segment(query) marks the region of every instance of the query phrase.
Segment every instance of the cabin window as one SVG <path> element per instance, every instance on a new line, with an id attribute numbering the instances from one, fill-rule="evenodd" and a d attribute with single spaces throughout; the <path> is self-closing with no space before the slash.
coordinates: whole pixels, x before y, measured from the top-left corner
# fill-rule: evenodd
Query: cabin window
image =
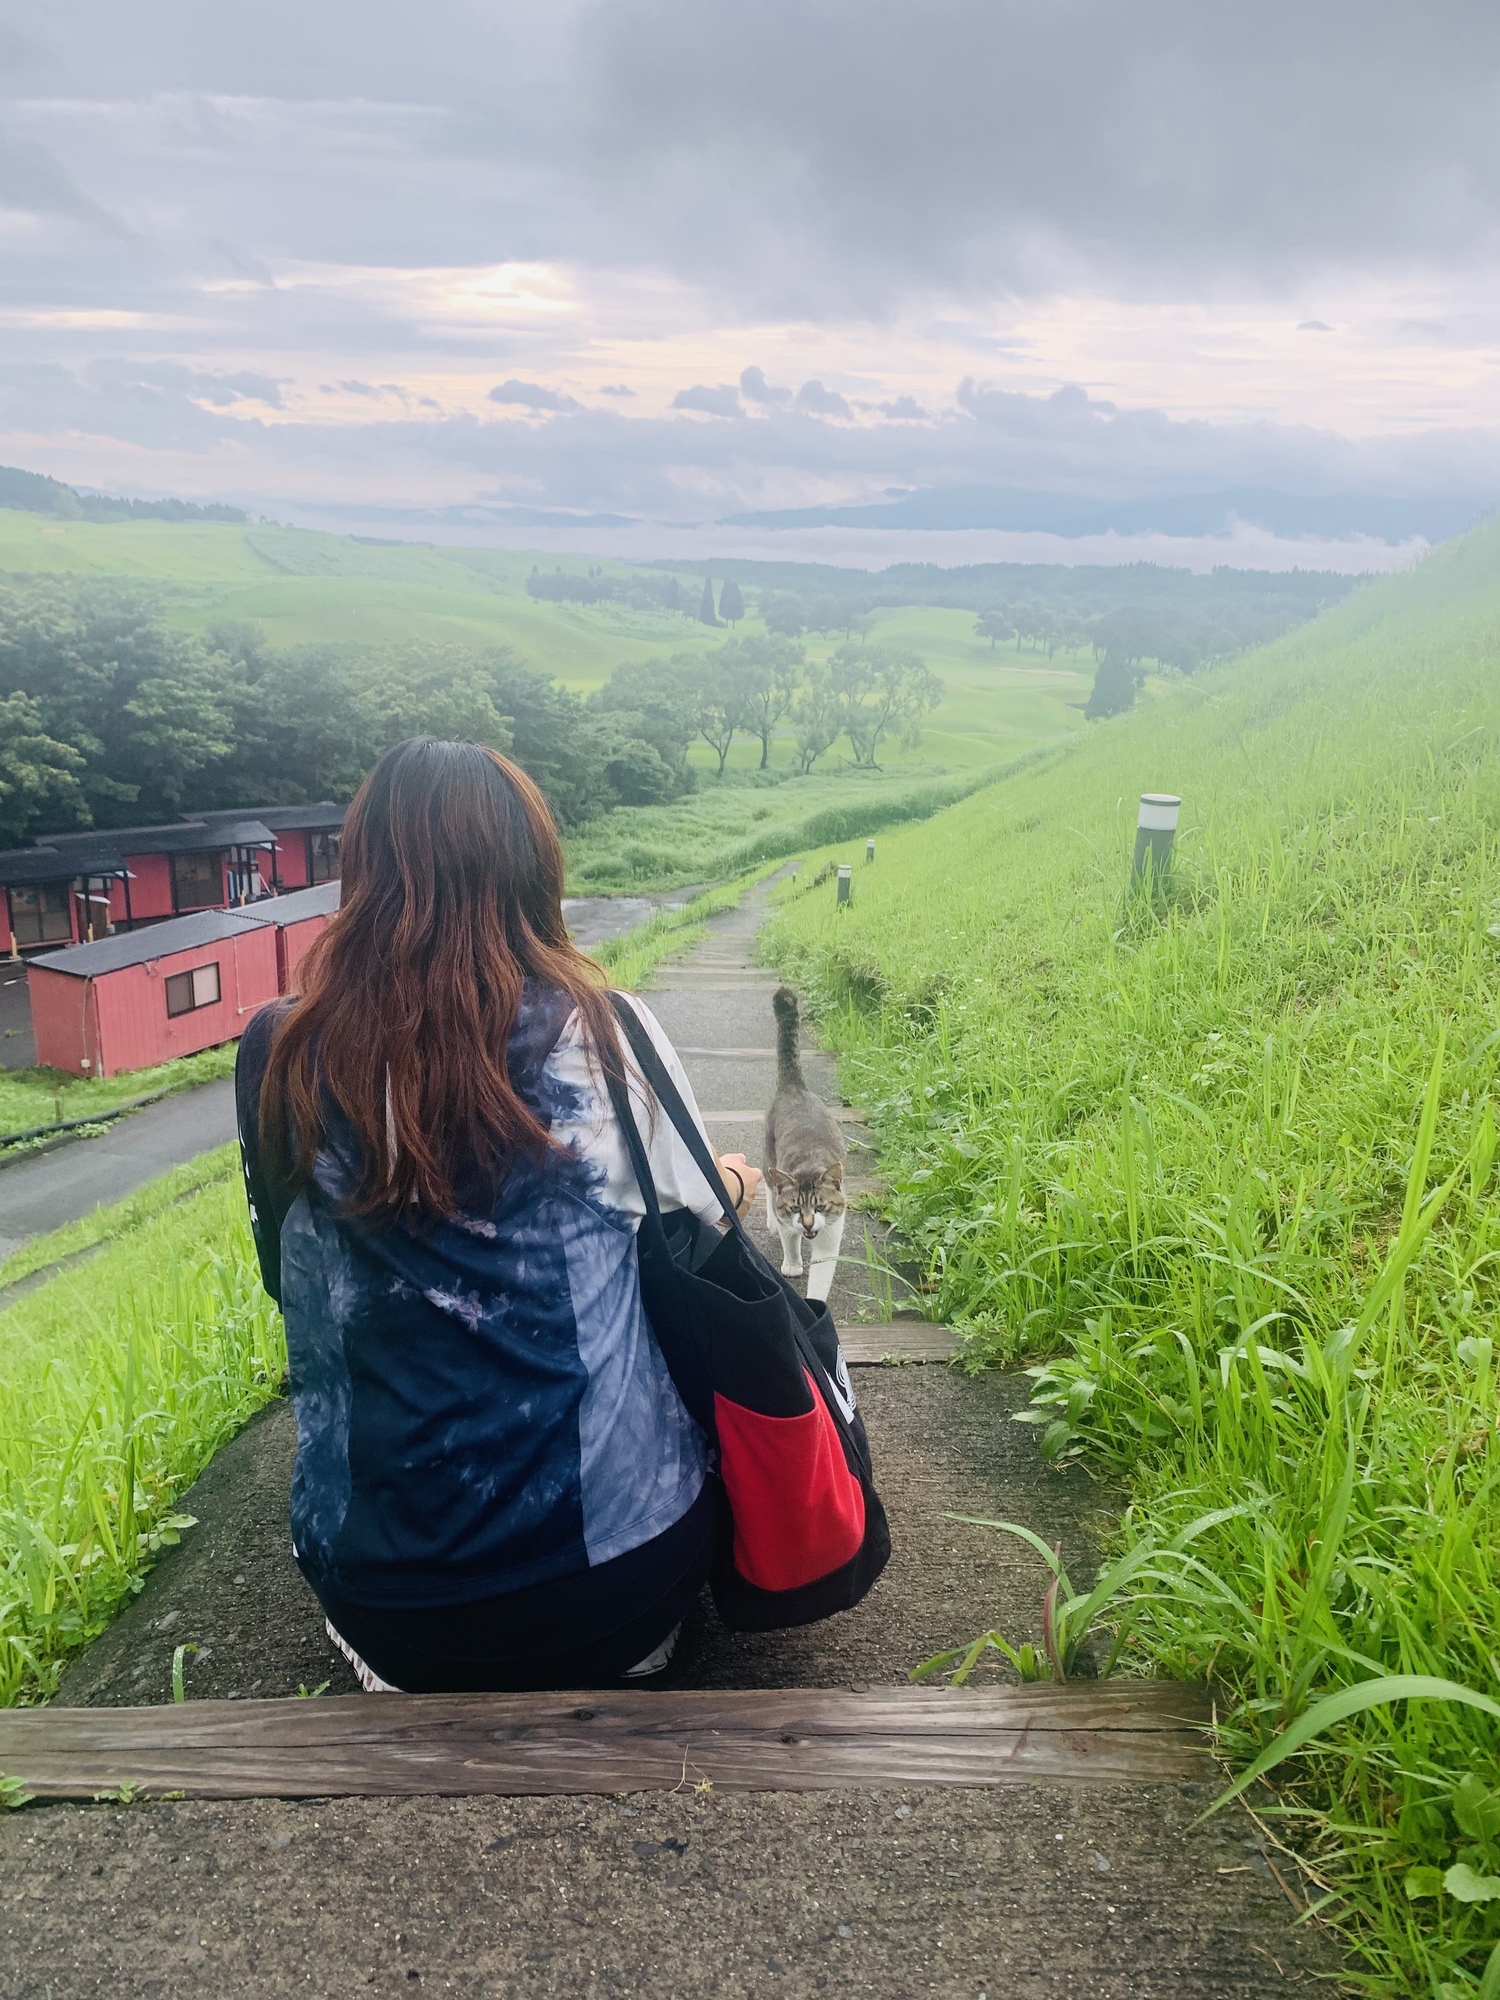
<path id="1" fill-rule="evenodd" d="M 174 905 L 178 912 L 222 905 L 224 899 L 220 855 L 213 852 L 178 853 L 172 857 Z"/>
<path id="2" fill-rule="evenodd" d="M 214 962 L 169 976 L 164 983 L 168 1018 L 173 1018 L 218 1003 L 221 996 L 219 963 Z"/>
<path id="3" fill-rule="evenodd" d="M 17 947 L 53 943 L 69 943 L 73 936 L 67 884 L 59 883 L 9 889 L 10 924 Z"/>
<path id="4" fill-rule="evenodd" d="M 308 832 L 308 879 L 311 886 L 339 878 L 339 860 L 340 834 L 338 830 Z"/>

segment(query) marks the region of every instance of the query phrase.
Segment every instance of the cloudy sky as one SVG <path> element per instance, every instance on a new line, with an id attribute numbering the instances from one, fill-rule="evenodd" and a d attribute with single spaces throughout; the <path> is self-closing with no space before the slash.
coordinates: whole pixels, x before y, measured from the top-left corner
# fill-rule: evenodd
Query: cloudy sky
<path id="1" fill-rule="evenodd" d="M 288 519 L 644 548 L 693 534 L 793 552 L 776 513 L 835 506 L 841 526 L 812 532 L 847 550 L 882 538 L 848 509 L 906 494 L 944 494 L 943 532 L 1012 537 L 1053 520 L 1047 496 L 1133 504 L 1136 529 L 1152 530 L 1149 502 L 1246 490 L 1339 498 L 1319 533 L 1371 531 L 1360 496 L 1403 499 L 1387 537 L 1500 501 L 1500 15 L 1492 0 L 1047 0 L 426 0 L 269 0 L 232 10 L 179 0 L 12 0 L 4 33 L 0 459 L 108 490 L 227 499 Z M 1240 542 L 1279 531 L 1272 503 Z"/>

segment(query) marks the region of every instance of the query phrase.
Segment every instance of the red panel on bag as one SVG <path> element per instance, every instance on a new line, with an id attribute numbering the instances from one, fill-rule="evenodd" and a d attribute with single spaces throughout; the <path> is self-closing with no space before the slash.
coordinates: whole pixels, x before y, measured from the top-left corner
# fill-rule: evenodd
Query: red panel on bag
<path id="1" fill-rule="evenodd" d="M 748 1583 L 771 1592 L 798 1588 L 839 1569 L 855 1556 L 865 1536 L 865 1507 L 860 1482 L 849 1470 L 835 1422 L 809 1379 L 815 1407 L 795 1417 L 766 1417 L 716 1394 L 715 1411 L 723 1477 L 734 1521 L 734 1567 Z"/>

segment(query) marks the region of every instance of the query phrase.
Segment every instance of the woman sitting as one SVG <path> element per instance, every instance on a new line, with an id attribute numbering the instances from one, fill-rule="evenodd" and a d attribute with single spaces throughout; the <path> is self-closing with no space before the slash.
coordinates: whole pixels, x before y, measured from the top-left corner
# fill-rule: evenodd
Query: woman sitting
<path id="1" fill-rule="evenodd" d="M 303 995 L 257 1014 L 243 1038 L 237 1069 L 238 1116 L 251 1216 L 265 1286 L 284 1311 L 298 1440 L 291 1518 L 296 1559 L 365 1685 L 420 1691 L 596 1686 L 665 1669 L 681 1619 L 710 1573 L 723 1504 L 701 1433 L 681 1403 L 641 1307 L 634 1232 L 644 1207 L 609 1100 L 605 1071 L 626 1076 L 660 1203 L 723 1222 L 718 1200 L 629 1065 L 596 967 L 570 943 L 560 906 L 564 863 L 550 815 L 534 784 L 498 753 L 471 744 L 412 739 L 383 756 L 349 810 L 342 839 L 342 906 L 303 964 Z M 633 1002 L 695 1119 L 693 1094 L 675 1053 L 646 1007 Z M 747 1207 L 761 1176 L 732 1155 L 722 1162 Z"/>

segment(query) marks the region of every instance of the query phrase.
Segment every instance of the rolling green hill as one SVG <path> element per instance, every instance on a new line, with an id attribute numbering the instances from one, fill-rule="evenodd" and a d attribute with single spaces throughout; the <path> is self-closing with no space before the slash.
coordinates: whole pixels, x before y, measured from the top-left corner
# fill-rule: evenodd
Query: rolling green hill
<path id="1" fill-rule="evenodd" d="M 1032 1362 L 1044 1450 L 1130 1481 L 1122 1543 L 1152 1555 L 1120 1605 L 1126 1661 L 1223 1683 L 1226 1747 L 1243 1762 L 1328 1690 L 1398 1674 L 1435 1676 L 1500 1699 L 1499 1219 L 1495 1167 L 1500 1126 L 1500 525 L 1490 525 L 1265 649 L 1087 733 L 1068 755 L 887 838 L 841 914 L 828 885 L 784 898 L 768 950 L 816 995 L 850 1093 L 870 1104 L 882 1132 L 898 1222 L 919 1250 L 941 1314 L 965 1328 L 973 1359 Z M 1500 1888 L 1500 1722 L 1455 1698 L 1376 1704 L 1342 1722 L 1293 1767 L 1279 1830 L 1329 1885 L 1383 1992 L 1470 1994 L 1496 1943 Z M 1126 892 L 1138 794 L 1174 790 L 1185 800 L 1171 886 L 1157 905 Z"/>
<path id="2" fill-rule="evenodd" d="M 280 527 L 146 520 L 102 522 L 0 510 L 0 577 L 122 582 L 154 594 L 167 625 L 202 633 L 225 621 L 254 623 L 275 644 L 382 648 L 419 640 L 481 649 L 500 644 L 580 693 L 596 688 L 619 663 L 685 652 L 707 653 L 729 636 L 677 611 L 537 600 L 524 587 L 534 563 L 550 571 L 552 562 L 524 553 L 371 542 Z M 670 807 L 622 809 L 570 839 L 570 869 L 581 887 L 670 886 L 714 880 L 823 834 L 845 813 L 870 831 L 952 799 L 989 773 L 1079 730 L 1093 669 L 1090 657 L 1045 656 L 977 639 L 969 610 L 918 606 L 873 612 L 870 637 L 920 652 L 942 679 L 946 694 L 915 749 L 886 745 L 879 772 L 853 772 L 837 747 L 808 779 L 794 778 L 786 729 L 773 745 L 771 784 L 756 773 L 760 746 L 746 737 L 734 746 L 724 782 L 712 777 L 716 759 L 705 743 L 693 751 L 701 778 L 697 796 Z M 805 640 L 810 659 L 825 657 L 844 637 L 832 632 Z M 574 562 L 572 573 L 592 566 L 623 580 L 640 574 L 624 565 Z M 696 605 L 702 578 L 683 572 L 683 596 Z M 736 629 L 742 633 L 764 629 L 753 616 Z"/>

